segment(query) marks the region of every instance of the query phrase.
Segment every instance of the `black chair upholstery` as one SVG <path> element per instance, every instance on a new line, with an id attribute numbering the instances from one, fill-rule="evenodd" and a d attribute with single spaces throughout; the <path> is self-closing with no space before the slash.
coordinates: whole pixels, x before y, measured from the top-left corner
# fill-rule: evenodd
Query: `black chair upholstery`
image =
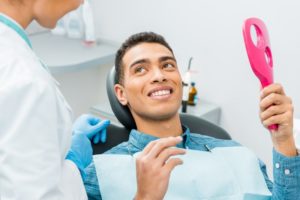
<path id="1" fill-rule="evenodd" d="M 121 124 L 125 125 L 123 126 L 130 130 L 136 128 L 135 122 L 127 106 L 122 106 L 124 105 L 120 104 L 115 94 L 114 90 L 114 86 L 116 83 L 116 76 L 115 67 L 112 67 L 112 68 L 107 76 L 106 83 L 106 87 L 107 93 L 111 107 L 115 115 Z"/>
<path id="2" fill-rule="evenodd" d="M 107 129 L 107 139 L 105 143 L 92 144 L 93 148 L 93 154 L 100 154 L 123 142 L 128 140 L 129 136 L 130 130 L 125 128 L 126 127 L 122 127 L 112 124 L 110 124 Z"/>
<path id="3" fill-rule="evenodd" d="M 119 121 L 123 126 L 123 127 L 113 124 L 110 125 L 107 130 L 107 139 L 106 143 L 93 144 L 93 149 L 94 154 L 98 154 L 102 153 L 119 144 L 124 141 L 127 141 L 129 136 L 130 130 L 136 128 L 136 125 L 130 112 L 128 108 L 119 103 L 114 91 L 114 86 L 116 83 L 115 68 L 113 67 L 109 73 L 107 77 L 106 83 L 106 87 L 109 100 L 111 107 L 115 115 Z M 230 135 L 226 131 L 220 127 L 214 124 L 196 116 L 183 113 L 180 113 L 180 117 L 181 123 L 189 128 L 192 133 L 198 133 L 221 139 L 231 139 Z"/>

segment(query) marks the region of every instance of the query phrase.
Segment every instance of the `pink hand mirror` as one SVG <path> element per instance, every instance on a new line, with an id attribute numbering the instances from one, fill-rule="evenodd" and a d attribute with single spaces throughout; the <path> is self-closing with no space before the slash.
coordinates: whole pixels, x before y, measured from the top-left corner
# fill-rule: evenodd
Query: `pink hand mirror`
<path id="1" fill-rule="evenodd" d="M 257 18 L 249 18 L 244 22 L 243 31 L 244 40 L 248 56 L 252 70 L 256 76 L 260 81 L 263 88 L 273 83 L 273 64 L 272 53 L 271 53 L 269 37 L 267 29 L 263 21 Z M 251 30 L 252 26 L 255 29 L 257 41 L 255 42 L 251 34 Z M 269 125 L 269 130 L 277 130 L 279 126 L 275 124 L 270 126 Z"/>

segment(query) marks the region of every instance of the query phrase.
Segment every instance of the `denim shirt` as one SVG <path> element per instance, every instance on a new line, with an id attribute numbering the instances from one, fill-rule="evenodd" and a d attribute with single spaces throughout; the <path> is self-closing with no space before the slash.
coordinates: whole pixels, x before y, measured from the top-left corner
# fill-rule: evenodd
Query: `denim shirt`
<path id="1" fill-rule="evenodd" d="M 273 169 L 274 183 L 269 179 L 266 170 L 266 165 L 258 159 L 259 164 L 269 190 L 272 194 L 272 200 L 300 200 L 300 156 L 292 157 L 287 157 L 277 152 L 273 148 Z M 183 139 L 182 142 L 177 145 L 177 147 L 202 151 L 209 151 L 214 148 L 219 147 L 228 147 L 239 146 L 241 145 L 232 140 L 223 140 L 199 134 L 191 133 L 188 128 L 183 127 L 184 132 L 182 135 Z M 159 138 L 146 134 L 140 132 L 136 130 L 132 130 L 128 141 L 124 142 L 105 152 L 105 154 L 126 154 L 124 155 L 133 154 L 142 151 L 148 143 Z M 99 188 L 99 182 L 101 185 L 101 180 L 97 180 L 96 170 L 93 161 L 86 171 L 87 176 L 84 181 L 85 186 L 89 199 L 90 200 L 102 200 Z"/>

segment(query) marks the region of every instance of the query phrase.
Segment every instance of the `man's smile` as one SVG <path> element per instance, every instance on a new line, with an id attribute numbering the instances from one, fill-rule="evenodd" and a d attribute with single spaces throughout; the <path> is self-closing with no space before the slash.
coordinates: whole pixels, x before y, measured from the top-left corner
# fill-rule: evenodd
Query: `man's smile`
<path id="1" fill-rule="evenodd" d="M 168 98 L 172 95 L 173 91 L 172 87 L 168 86 L 160 86 L 162 87 L 158 87 L 151 90 L 148 94 L 149 97 L 153 99 L 166 99 Z"/>

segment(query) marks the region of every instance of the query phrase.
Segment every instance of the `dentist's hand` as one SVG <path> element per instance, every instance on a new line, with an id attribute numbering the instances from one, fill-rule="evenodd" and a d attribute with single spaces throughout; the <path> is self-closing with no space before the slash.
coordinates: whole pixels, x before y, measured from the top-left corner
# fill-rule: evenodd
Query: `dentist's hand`
<path id="1" fill-rule="evenodd" d="M 93 140 L 93 143 L 97 144 L 101 139 L 101 141 L 103 144 L 106 140 L 106 129 L 110 122 L 109 120 L 102 120 L 102 122 L 99 118 L 89 114 L 84 114 L 79 117 L 76 120 L 73 125 L 73 134 L 83 134 L 87 136 L 90 140 Z"/>
<path id="2" fill-rule="evenodd" d="M 89 139 L 86 135 L 82 134 L 76 134 L 72 136 L 72 140 L 71 147 L 66 157 L 66 159 L 70 160 L 74 163 L 75 163 L 81 174 L 83 180 L 84 180 L 86 176 L 85 172 L 85 168 L 92 162 L 92 154 L 93 152 L 90 140 Z"/>
<path id="3" fill-rule="evenodd" d="M 160 139 L 149 143 L 138 157 L 137 156 L 136 162 L 137 184 L 137 193 L 134 200 L 161 200 L 163 199 L 168 188 L 169 180 L 171 172 L 176 166 L 182 164 L 182 160 L 178 158 L 169 158 L 172 156 L 186 153 L 184 149 L 176 148 L 169 148 L 174 146 L 178 143 L 182 141 L 182 137 L 178 136 L 179 137 L 172 137 Z"/>
<path id="4" fill-rule="evenodd" d="M 84 114 L 77 118 L 73 125 L 73 129 L 72 142 L 71 147 L 66 157 L 66 159 L 73 161 L 79 169 L 84 181 L 85 175 L 85 168 L 91 163 L 92 159 L 92 154 L 93 154 L 91 142 L 92 139 L 94 143 L 98 143 L 100 140 L 104 143 L 106 140 L 106 129 L 110 122 L 109 120 L 100 121 L 100 119 L 91 115 Z"/>
<path id="5" fill-rule="evenodd" d="M 285 94 L 283 87 L 279 84 L 272 84 L 266 87 L 261 91 L 260 110 L 260 118 L 263 124 L 266 128 L 273 124 L 278 124 L 278 130 L 272 130 L 271 134 L 273 145 L 276 150 L 277 151 L 286 156 L 296 156 L 297 154 L 293 134 L 293 109 L 292 100 L 287 96 Z"/>

